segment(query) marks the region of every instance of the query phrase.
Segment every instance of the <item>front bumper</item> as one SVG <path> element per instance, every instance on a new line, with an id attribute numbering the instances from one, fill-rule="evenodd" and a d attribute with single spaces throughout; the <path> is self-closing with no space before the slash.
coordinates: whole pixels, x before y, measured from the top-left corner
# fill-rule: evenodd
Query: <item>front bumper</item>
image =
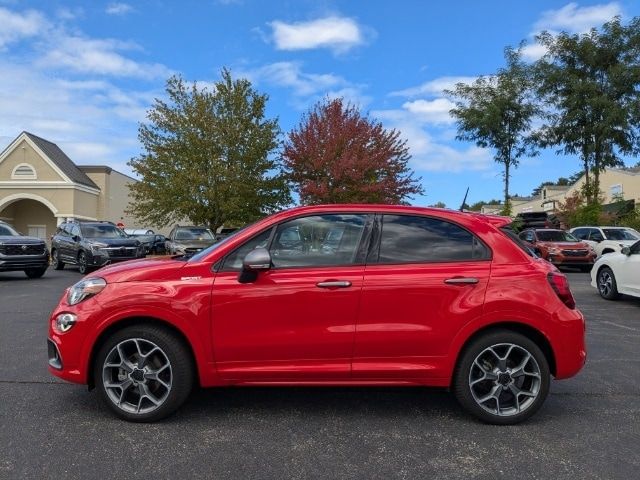
<path id="1" fill-rule="evenodd" d="M 0 255 L 0 271 L 21 271 L 29 269 L 36 269 L 47 268 L 49 264 L 49 255 L 47 251 L 45 254 L 39 255 Z"/>

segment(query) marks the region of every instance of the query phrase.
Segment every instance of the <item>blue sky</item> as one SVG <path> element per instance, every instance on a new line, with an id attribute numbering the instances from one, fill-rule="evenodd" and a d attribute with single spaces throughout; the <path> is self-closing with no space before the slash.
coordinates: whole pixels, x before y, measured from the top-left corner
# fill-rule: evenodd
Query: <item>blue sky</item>
<path id="1" fill-rule="evenodd" d="M 302 114 L 323 96 L 343 96 L 389 128 L 399 129 L 412 150 L 410 165 L 421 178 L 427 195 L 413 199 L 414 204 L 427 205 L 441 201 L 457 209 L 466 188 L 470 187 L 468 203 L 502 197 L 502 171 L 492 158 L 492 152 L 455 140 L 455 124 L 448 114 L 451 104 L 441 91 L 459 81 L 469 81 L 479 75 L 492 73 L 503 64 L 503 47 L 528 40 L 526 55 L 532 60 L 541 54 L 532 37 L 541 30 L 583 32 L 620 14 L 626 20 L 640 14 L 638 1 L 599 2 L 419 1 L 225 0 L 191 1 L 147 0 L 122 2 L 40 1 L 0 0 L 0 150 L 24 129 L 59 144 L 77 164 L 106 164 L 130 175 L 126 161 L 140 152 L 136 128 L 155 98 L 162 97 L 165 80 L 174 72 L 203 86 L 218 79 L 221 68 L 228 67 L 234 76 L 247 76 L 259 91 L 269 94 L 268 115 L 278 117 L 284 133 L 297 125 Z M 513 175 L 511 193 L 525 195 L 543 181 L 570 175 L 580 169 L 579 160 L 544 151 L 538 158 L 524 159 Z"/>

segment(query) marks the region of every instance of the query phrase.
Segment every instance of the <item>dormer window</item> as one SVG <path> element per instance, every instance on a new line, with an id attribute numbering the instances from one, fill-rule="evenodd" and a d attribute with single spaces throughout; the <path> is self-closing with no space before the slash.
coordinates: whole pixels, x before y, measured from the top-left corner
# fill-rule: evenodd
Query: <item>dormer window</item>
<path id="1" fill-rule="evenodd" d="M 36 172 L 34 168 L 30 164 L 22 163 L 14 168 L 12 172 L 11 178 L 17 180 L 33 180 L 37 179 Z"/>

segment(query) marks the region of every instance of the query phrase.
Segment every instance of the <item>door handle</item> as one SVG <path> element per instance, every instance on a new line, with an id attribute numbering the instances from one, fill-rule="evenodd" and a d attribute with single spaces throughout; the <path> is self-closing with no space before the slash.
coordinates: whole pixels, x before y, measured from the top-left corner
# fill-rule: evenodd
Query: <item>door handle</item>
<path id="1" fill-rule="evenodd" d="M 444 283 L 449 284 L 456 285 L 475 284 L 479 283 L 479 279 L 478 278 L 470 277 L 455 277 L 444 280 Z"/>
<path id="2" fill-rule="evenodd" d="M 351 286 L 351 282 L 349 281 L 322 281 L 324 282 L 319 282 L 315 285 L 320 288 L 346 288 Z"/>

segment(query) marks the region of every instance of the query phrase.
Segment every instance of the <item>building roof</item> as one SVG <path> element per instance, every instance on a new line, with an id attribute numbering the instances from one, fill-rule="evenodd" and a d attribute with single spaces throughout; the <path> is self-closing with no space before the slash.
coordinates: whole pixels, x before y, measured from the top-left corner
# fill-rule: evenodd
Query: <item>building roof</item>
<path id="1" fill-rule="evenodd" d="M 56 144 L 30 133 L 25 131 L 24 133 L 30 140 L 34 142 L 39 149 L 72 181 L 79 184 L 98 189 L 100 188 L 81 170 L 76 165 Z"/>

